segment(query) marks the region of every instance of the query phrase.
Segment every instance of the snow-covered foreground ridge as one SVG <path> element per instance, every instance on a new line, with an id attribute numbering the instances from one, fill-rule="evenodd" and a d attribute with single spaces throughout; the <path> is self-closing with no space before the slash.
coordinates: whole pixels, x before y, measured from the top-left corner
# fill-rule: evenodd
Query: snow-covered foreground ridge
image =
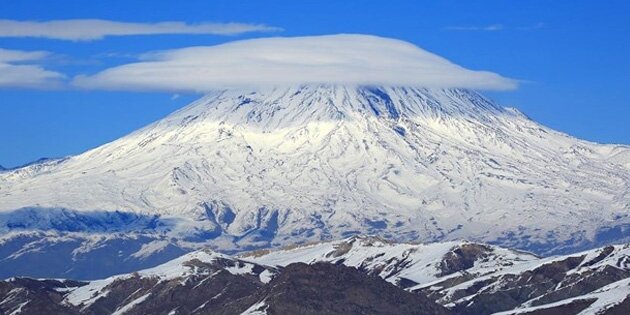
<path id="1" fill-rule="evenodd" d="M 537 124 L 515 110 L 500 107 L 475 92 L 458 89 L 436 89 L 326 85 L 308 85 L 295 87 L 216 91 L 161 120 L 120 139 L 77 156 L 36 164 L 21 169 L 0 171 L 0 228 L 5 231 L 44 230 L 80 232 L 139 231 L 208 244 L 213 248 L 231 251 L 343 237 L 350 234 L 368 233 L 405 241 L 439 241 L 465 239 L 488 242 L 545 253 L 560 252 L 628 238 L 630 234 L 630 148 L 620 145 L 600 145 L 576 139 Z"/>
<path id="2" fill-rule="evenodd" d="M 300 246 L 276 251 L 261 251 L 249 253 L 238 258 L 266 266 L 279 268 L 298 262 L 310 264 L 321 262 L 351 266 L 368 274 L 378 276 L 408 291 L 424 294 L 460 314 L 487 314 L 503 311 L 507 314 L 525 313 L 534 309 L 554 310 L 551 314 L 604 314 L 606 310 L 623 302 L 626 308 L 630 306 L 630 244 L 610 246 L 568 255 L 542 258 L 526 253 L 484 244 L 467 242 L 450 242 L 426 244 L 394 243 L 378 238 L 362 236 L 356 236 L 345 240 Z M 578 302 L 583 303 L 584 311 L 565 309 L 568 305 Z"/>
<path id="3" fill-rule="evenodd" d="M 190 253 L 153 268 L 88 282 L 15 278 L 0 282 L 0 310 L 9 312 L 24 308 L 26 313 L 44 309 L 63 308 L 67 313 L 104 314 L 118 313 L 143 314 L 238 314 L 246 310 L 259 310 L 259 314 L 266 314 L 265 309 L 276 310 L 280 303 L 292 303 L 304 299 L 321 308 L 328 302 L 320 299 L 327 294 L 343 303 L 343 298 L 350 296 L 324 280 L 312 282 L 300 281 L 309 275 L 296 270 L 309 270 L 295 264 L 346 266 L 368 278 L 380 278 L 392 284 L 380 293 L 405 290 L 445 307 L 454 314 L 493 314 L 499 312 L 510 314 L 544 310 L 549 314 L 621 314 L 630 308 L 630 244 L 604 247 L 570 255 L 542 258 L 523 252 L 514 251 L 490 245 L 462 241 L 426 244 L 394 243 L 375 237 L 355 236 L 344 240 L 289 247 L 279 250 L 261 250 L 236 256 L 220 254 L 206 249 Z M 327 267 L 331 278 L 339 277 L 348 280 L 345 269 Z M 285 289 L 287 284 L 305 295 L 280 301 L 279 296 L 291 296 Z M 48 298 L 36 299 L 45 293 Z M 345 303 L 356 303 L 349 299 Z"/>

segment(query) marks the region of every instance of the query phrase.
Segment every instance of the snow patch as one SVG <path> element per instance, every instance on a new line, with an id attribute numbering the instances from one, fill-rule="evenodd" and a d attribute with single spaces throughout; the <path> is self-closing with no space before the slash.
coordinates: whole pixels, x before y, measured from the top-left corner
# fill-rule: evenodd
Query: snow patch
<path id="1" fill-rule="evenodd" d="M 152 293 L 148 293 L 144 295 L 135 299 L 129 303 L 120 308 L 119 308 L 111 315 L 121 315 L 131 310 L 137 305 L 141 303 L 148 298 L 151 294 Z"/>

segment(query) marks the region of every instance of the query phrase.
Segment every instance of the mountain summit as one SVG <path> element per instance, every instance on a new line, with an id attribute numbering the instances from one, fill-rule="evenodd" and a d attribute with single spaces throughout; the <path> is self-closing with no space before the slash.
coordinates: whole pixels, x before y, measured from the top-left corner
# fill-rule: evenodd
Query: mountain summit
<path id="1" fill-rule="evenodd" d="M 147 232 L 231 251 L 343 237 L 350 234 L 367 233 L 405 241 L 430 241 L 464 239 L 494 243 L 544 254 L 564 252 L 630 237 L 630 147 L 619 145 L 601 145 L 579 140 L 537 124 L 516 110 L 503 108 L 471 90 L 376 86 L 328 85 L 311 84 L 299 86 L 216 91 L 159 121 L 122 138 L 82 154 L 0 173 L 0 221 L 3 231 L 45 230 L 50 231 L 85 232 L 137 231 L 138 223 Z"/>

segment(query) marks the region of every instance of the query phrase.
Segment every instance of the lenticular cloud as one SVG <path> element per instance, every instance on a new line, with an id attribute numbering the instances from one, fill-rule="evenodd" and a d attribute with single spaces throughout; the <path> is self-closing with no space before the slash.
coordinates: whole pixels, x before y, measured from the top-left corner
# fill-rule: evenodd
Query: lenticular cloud
<path id="1" fill-rule="evenodd" d="M 14 88 L 18 87 L 29 88 L 54 88 L 60 86 L 62 80 L 65 76 L 60 73 L 44 69 L 42 66 L 35 64 L 25 64 L 23 63 L 36 62 L 46 57 L 49 53 L 42 51 L 28 51 L 12 50 L 0 48 L 0 88 Z"/>
<path id="2" fill-rule="evenodd" d="M 144 55 L 141 61 L 108 69 L 91 76 L 77 76 L 73 83 L 83 88 L 183 91 L 205 92 L 213 89 L 246 86 L 304 84 L 315 83 L 338 84 L 367 84 L 400 86 L 451 87 L 498 90 L 512 89 L 516 87 L 516 81 L 491 72 L 469 70 L 407 42 L 393 39 L 364 35 L 330 35 L 320 36 L 284 38 L 267 38 L 237 41 L 215 46 L 185 48 Z"/>

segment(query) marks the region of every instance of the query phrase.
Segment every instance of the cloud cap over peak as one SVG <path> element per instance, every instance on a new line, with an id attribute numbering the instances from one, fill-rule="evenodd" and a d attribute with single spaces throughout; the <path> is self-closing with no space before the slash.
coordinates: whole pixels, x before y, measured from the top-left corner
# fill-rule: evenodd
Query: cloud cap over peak
<path id="1" fill-rule="evenodd" d="M 299 37 L 275 37 L 237 41 L 214 46 L 192 47 L 147 54 L 138 62 L 110 68 L 91 76 L 79 76 L 74 79 L 73 84 L 83 88 L 106 89 L 182 91 L 204 92 L 220 88 L 247 86 L 302 84 L 314 83 L 413 86 L 453 88 L 454 87 L 487 90 L 503 90 L 516 88 L 516 81 L 491 72 L 466 69 L 410 43 L 399 40 L 367 35 L 341 34 L 337 35 Z"/>

